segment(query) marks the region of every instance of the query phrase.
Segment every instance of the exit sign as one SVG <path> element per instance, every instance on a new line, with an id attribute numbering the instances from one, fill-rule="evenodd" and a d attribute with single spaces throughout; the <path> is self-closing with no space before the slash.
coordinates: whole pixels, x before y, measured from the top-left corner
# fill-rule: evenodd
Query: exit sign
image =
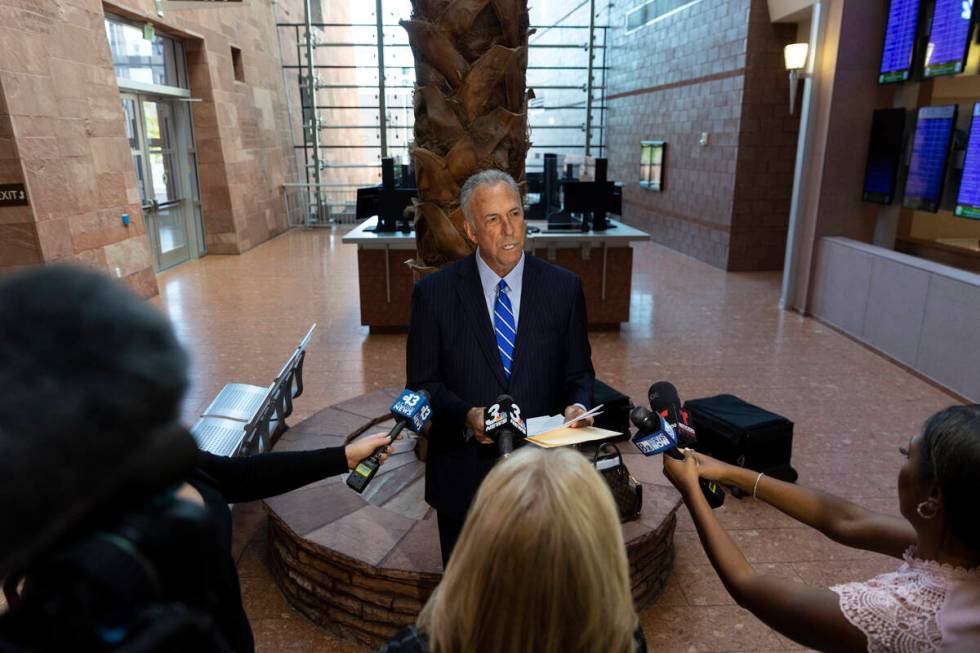
<path id="1" fill-rule="evenodd" d="M 24 184 L 0 184 L 0 207 L 17 206 L 25 206 L 29 204 Z"/>

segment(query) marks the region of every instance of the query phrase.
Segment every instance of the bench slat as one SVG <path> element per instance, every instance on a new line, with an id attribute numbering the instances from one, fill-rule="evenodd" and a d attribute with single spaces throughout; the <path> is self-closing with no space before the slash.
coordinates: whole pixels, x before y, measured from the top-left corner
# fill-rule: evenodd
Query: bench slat
<path id="1" fill-rule="evenodd" d="M 219 456 L 233 456 L 238 452 L 245 434 L 245 425 L 240 422 L 228 419 L 209 417 L 203 417 L 196 422 L 190 430 L 200 449 Z"/>
<path id="2" fill-rule="evenodd" d="M 247 422 L 251 421 L 261 407 L 262 403 L 268 394 L 271 388 L 246 384 L 228 384 L 223 388 L 204 412 L 201 417 L 218 417 Z"/>

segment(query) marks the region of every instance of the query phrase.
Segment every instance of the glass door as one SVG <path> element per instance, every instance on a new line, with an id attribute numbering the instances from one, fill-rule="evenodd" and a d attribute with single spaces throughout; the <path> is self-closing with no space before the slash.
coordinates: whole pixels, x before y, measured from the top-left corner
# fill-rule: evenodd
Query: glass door
<path id="1" fill-rule="evenodd" d="M 190 170 L 193 160 L 193 153 L 184 151 L 189 140 L 189 121 L 182 121 L 180 113 L 188 108 L 178 101 L 139 95 L 124 94 L 122 98 L 131 152 L 139 184 L 144 216 L 157 271 L 169 268 L 199 255 L 196 202 L 195 189 L 196 170 Z"/>

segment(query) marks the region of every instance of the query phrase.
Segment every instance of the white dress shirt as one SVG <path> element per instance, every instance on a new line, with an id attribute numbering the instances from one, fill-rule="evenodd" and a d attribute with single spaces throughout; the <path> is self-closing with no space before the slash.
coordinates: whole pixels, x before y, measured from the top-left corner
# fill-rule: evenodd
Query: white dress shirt
<path id="1" fill-rule="evenodd" d="M 525 255 L 523 251 L 519 261 L 515 266 L 506 276 L 502 278 L 488 266 L 481 256 L 478 248 L 476 254 L 476 260 L 489 318 L 492 325 L 494 316 L 494 306 L 497 296 L 497 287 L 501 279 L 505 281 L 510 290 L 506 293 L 511 303 L 515 324 L 519 328 L 520 309 L 522 292 L 523 272 L 525 264 Z"/>
<path id="2" fill-rule="evenodd" d="M 519 261 L 515 266 L 505 277 L 501 277 L 488 266 L 480 254 L 478 247 L 475 256 L 488 314 L 492 325 L 494 318 L 494 306 L 497 296 L 497 287 L 502 278 L 509 288 L 507 295 L 511 303 L 516 326 L 519 328 L 523 275 L 525 263 L 525 256 L 523 252 Z M 575 405 L 586 411 L 585 405 L 577 403 Z"/>

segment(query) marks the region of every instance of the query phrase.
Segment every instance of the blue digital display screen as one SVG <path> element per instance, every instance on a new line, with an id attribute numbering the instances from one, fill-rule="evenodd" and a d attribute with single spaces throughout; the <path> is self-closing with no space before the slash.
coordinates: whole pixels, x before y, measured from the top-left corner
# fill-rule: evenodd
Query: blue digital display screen
<path id="1" fill-rule="evenodd" d="M 885 204 L 891 204 L 895 195 L 897 174 L 899 169 L 903 150 L 906 110 L 902 108 L 875 110 L 872 124 L 871 135 L 866 166 L 863 194 L 863 201 Z"/>
<path id="2" fill-rule="evenodd" d="M 973 10 L 973 0 L 936 0 L 925 61 L 924 76 L 929 77 L 962 73 L 967 53 Z"/>
<path id="3" fill-rule="evenodd" d="M 919 108 L 910 164 L 903 203 L 904 207 L 935 212 L 938 207 L 942 194 L 950 145 L 956 118 L 957 105 L 946 105 Z"/>
<path id="4" fill-rule="evenodd" d="M 904 81 L 909 79 L 916 39 L 920 0 L 891 0 L 879 73 L 878 82 L 883 84 Z"/>
<path id="5" fill-rule="evenodd" d="M 973 108 L 965 161 L 954 214 L 960 217 L 976 219 L 980 219 L 980 103 L 976 103 Z"/>

